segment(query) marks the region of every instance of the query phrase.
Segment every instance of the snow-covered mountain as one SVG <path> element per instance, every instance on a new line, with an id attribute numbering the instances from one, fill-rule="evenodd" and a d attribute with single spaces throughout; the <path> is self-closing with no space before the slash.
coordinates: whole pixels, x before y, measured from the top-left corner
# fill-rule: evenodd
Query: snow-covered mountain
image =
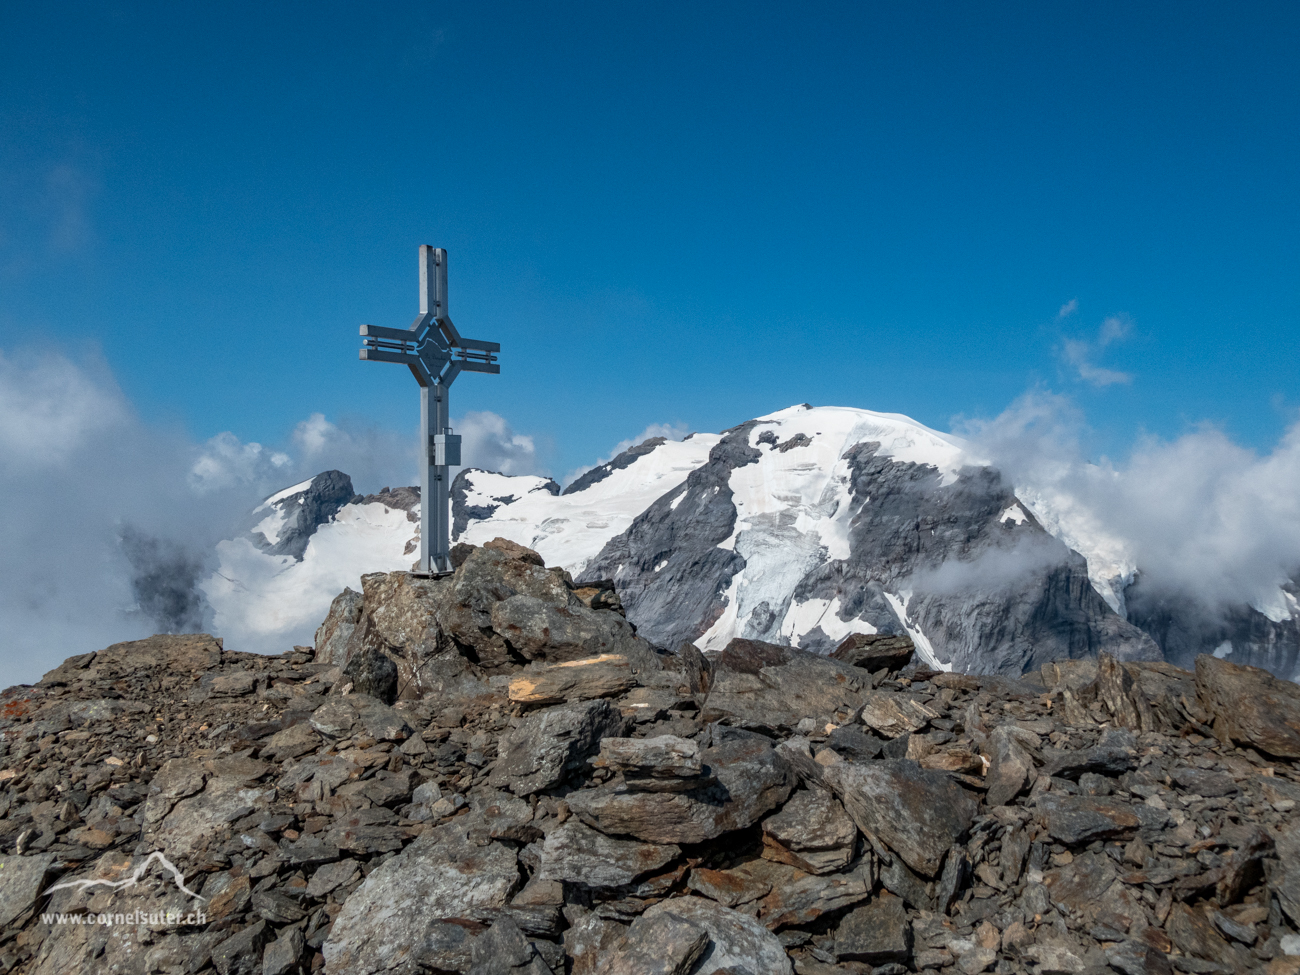
<path id="1" fill-rule="evenodd" d="M 453 538 L 476 544 L 501 536 L 523 544 L 582 579 L 613 578 L 630 618 L 648 639 L 669 648 L 689 639 L 706 649 L 719 649 L 738 635 L 825 651 L 853 632 L 908 632 L 930 665 L 967 671 L 1017 673 L 1051 659 L 1109 652 L 1126 659 L 1188 659 L 1197 652 L 1216 652 L 1294 676 L 1299 630 L 1282 593 L 1282 611 L 1268 615 L 1243 606 L 1236 620 L 1196 613 L 1196 607 L 1138 602 L 1140 613 L 1130 607 L 1135 569 L 1118 543 L 1072 510 L 1070 500 L 1012 487 L 962 440 L 926 428 L 905 416 L 845 408 L 797 406 L 741 424 L 720 434 L 695 434 L 682 441 L 650 440 L 589 471 L 564 490 L 547 478 L 464 469 L 453 484 Z M 254 532 L 219 546 L 220 569 L 203 584 L 221 633 L 247 649 L 281 650 L 288 641 L 307 642 L 334 594 L 366 572 L 410 567 L 419 495 L 411 488 L 358 498 L 345 474 L 328 472 L 267 499 Z"/>

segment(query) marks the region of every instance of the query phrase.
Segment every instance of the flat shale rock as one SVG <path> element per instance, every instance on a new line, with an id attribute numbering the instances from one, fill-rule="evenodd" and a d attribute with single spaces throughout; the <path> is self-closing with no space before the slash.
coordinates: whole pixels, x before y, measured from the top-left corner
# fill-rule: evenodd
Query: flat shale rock
<path id="1" fill-rule="evenodd" d="M 851 714 L 864 702 L 864 693 L 870 689 L 870 675 L 856 667 L 806 651 L 752 640 L 733 639 L 719 656 L 703 717 L 707 722 L 725 719 L 737 727 L 793 729 L 805 717 L 830 719 L 838 713 Z"/>
<path id="2" fill-rule="evenodd" d="M 467 975 L 553 975 L 551 970 L 513 920 L 507 915 L 499 918 L 487 933 L 476 939 L 472 949 L 472 963 Z"/>
<path id="3" fill-rule="evenodd" d="M 813 789 L 796 792 L 781 810 L 763 821 L 764 858 L 788 864 L 811 874 L 831 873 L 844 867 L 853 859 L 858 834 L 857 827 L 836 798 L 827 790 Z"/>
<path id="4" fill-rule="evenodd" d="M 891 671 L 900 670 L 910 662 L 914 653 L 914 644 L 909 636 L 876 633 L 878 634 L 850 634 L 829 656 L 833 659 L 839 660 L 873 673 L 883 669 Z"/>
<path id="5" fill-rule="evenodd" d="M 663 914 L 671 914 L 708 931 L 710 942 L 690 975 L 716 975 L 731 967 L 741 970 L 747 969 L 754 975 L 792 975 L 792 966 L 781 942 L 759 922 L 751 917 L 700 897 L 669 898 L 651 907 L 642 916 L 648 922 Z"/>
<path id="6" fill-rule="evenodd" d="M 1234 742 L 1244 742 L 1267 754 L 1287 758 L 1300 758 L 1300 685 L 1280 679 L 1262 669 L 1236 664 L 1207 655 L 1197 656 L 1195 667 L 1197 693 L 1200 703 L 1214 717 L 1216 734 L 1221 730 Z"/>
<path id="7" fill-rule="evenodd" d="M 840 923 L 835 936 L 834 953 L 840 960 L 865 962 L 876 967 L 892 963 L 905 965 L 911 960 L 912 932 L 901 898 L 883 893 L 868 904 L 855 908 Z"/>
<path id="8" fill-rule="evenodd" d="M 774 882 L 771 890 L 759 903 L 759 918 L 770 930 L 810 924 L 823 916 L 864 900 L 870 896 L 874 880 L 868 861 L 847 872 L 822 875 L 808 875 L 789 867 L 791 874 Z"/>
<path id="9" fill-rule="evenodd" d="M 1275 837 L 1277 861 L 1270 869 L 1270 885 L 1282 908 L 1296 926 L 1300 928 L 1300 823 L 1293 822 L 1280 831 Z"/>
<path id="10" fill-rule="evenodd" d="M 438 968 L 438 952 L 463 951 L 464 941 L 456 937 L 450 949 L 444 923 L 452 919 L 492 920 L 503 910 L 520 880 L 515 853 L 497 842 L 480 847 L 468 841 L 455 823 L 419 838 L 374 871 L 346 901 L 323 947 L 327 971 L 360 975 L 391 972 L 402 966 Z"/>
<path id="11" fill-rule="evenodd" d="M 665 911 L 651 918 L 639 917 L 634 920 L 623 937 L 607 954 L 601 967 L 602 975 L 686 975 L 710 944 L 710 935 L 705 927 Z"/>
<path id="12" fill-rule="evenodd" d="M 1117 801 L 1091 797 L 1047 794 L 1039 799 L 1036 812 L 1037 818 L 1052 838 L 1068 846 L 1089 842 L 1098 838 L 1109 838 L 1137 829 L 1142 821 L 1127 804 Z"/>
<path id="13" fill-rule="evenodd" d="M 167 851 L 169 857 L 188 856 L 206 848 L 212 835 L 222 828 L 257 811 L 264 811 L 275 796 L 275 789 L 249 788 L 238 778 L 213 778 L 204 790 L 178 802 L 153 831 L 145 833 L 146 841 L 154 848 Z"/>
<path id="14" fill-rule="evenodd" d="M 0 869 L 0 927 L 5 927 L 24 914 L 34 906 L 45 888 L 45 882 L 55 858 L 52 854 L 5 857 L 3 869 Z"/>
<path id="15" fill-rule="evenodd" d="M 1103 732 L 1097 746 L 1075 750 L 1062 750 L 1046 749 L 1044 753 L 1045 765 L 1039 770 L 1042 775 L 1076 780 L 1082 775 L 1088 773 L 1110 776 L 1117 776 L 1136 768 L 1139 762 L 1136 738 L 1132 732 L 1124 729 L 1108 729 Z"/>
<path id="16" fill-rule="evenodd" d="M 652 843 L 698 843 L 750 825 L 767 812 L 783 803 L 795 786 L 795 775 L 785 761 L 777 755 L 768 739 L 760 735 L 732 730 L 717 744 L 703 750 L 699 755 L 709 784 L 685 792 L 633 791 L 626 785 L 615 784 L 571 792 L 567 798 L 571 810 L 592 827 L 611 836 L 630 836 Z"/>
<path id="17" fill-rule="evenodd" d="M 985 800 L 988 806 L 1000 806 L 1011 802 L 1024 787 L 1028 777 L 1034 767 L 1031 755 L 1016 728 L 1002 726 L 994 729 L 990 737 L 992 757 L 985 779 L 987 788 Z"/>
<path id="18" fill-rule="evenodd" d="M 936 874 L 949 847 L 962 840 L 972 826 L 979 804 L 944 773 L 923 769 L 910 759 L 868 762 L 840 762 L 825 768 L 824 780 L 841 800 L 846 811 L 860 829 L 878 837 L 901 857 L 914 871 L 930 878 Z"/>
<path id="19" fill-rule="evenodd" d="M 600 753 L 593 765 L 624 773 L 628 778 L 669 779 L 698 779 L 702 772 L 699 742 L 671 735 L 661 735 L 650 738 L 605 738 L 600 745 Z"/>
<path id="20" fill-rule="evenodd" d="M 551 704 L 615 696 L 633 687 L 636 682 L 627 658 L 616 654 L 603 654 L 598 656 L 526 669 L 510 681 L 508 693 L 511 701 L 526 704 Z"/>
<path id="21" fill-rule="evenodd" d="M 675 845 L 660 845 L 612 838 L 571 819 L 551 830 L 543 842 L 538 876 L 543 879 L 563 881 L 597 887 L 615 887 L 625 885 L 671 862 L 681 853 Z"/>
<path id="22" fill-rule="evenodd" d="M 508 788 L 518 796 L 534 793 L 557 786 L 597 750 L 602 739 L 621 736 L 626 726 L 624 719 L 606 700 L 597 700 L 557 706 L 528 715 L 514 731 L 502 737 L 499 747 L 500 758 L 489 780 L 495 788 Z"/>

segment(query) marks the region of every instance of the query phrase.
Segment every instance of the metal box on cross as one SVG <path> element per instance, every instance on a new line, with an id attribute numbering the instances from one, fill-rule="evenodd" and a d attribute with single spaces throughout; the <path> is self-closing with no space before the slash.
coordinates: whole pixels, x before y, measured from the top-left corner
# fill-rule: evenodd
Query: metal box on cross
<path id="1" fill-rule="evenodd" d="M 362 360 L 407 364 L 419 384 L 421 401 L 420 447 L 421 453 L 421 511 L 420 552 L 416 574 L 438 575 L 452 572 L 449 556 L 449 467 L 462 466 L 461 440 L 449 427 L 449 388 L 461 371 L 500 373 L 496 358 L 500 344 L 461 338 L 448 313 L 447 251 L 422 244 L 419 249 L 420 312 L 408 330 L 363 324 L 359 329 L 364 343 L 359 355 Z"/>

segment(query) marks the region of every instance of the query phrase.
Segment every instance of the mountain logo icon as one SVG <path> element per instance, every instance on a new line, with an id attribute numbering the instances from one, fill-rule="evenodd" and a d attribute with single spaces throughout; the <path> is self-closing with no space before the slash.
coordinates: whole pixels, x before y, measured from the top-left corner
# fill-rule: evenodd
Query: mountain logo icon
<path id="1" fill-rule="evenodd" d="M 100 885 L 118 889 L 126 889 L 137 885 L 151 864 L 156 861 L 162 864 L 163 868 L 171 873 L 177 888 L 187 895 L 202 901 L 206 899 L 185 886 L 183 875 L 176 866 L 169 861 L 162 852 L 156 851 L 148 856 L 133 872 L 130 876 L 122 880 L 92 879 L 84 879 L 72 880 L 57 884 L 45 891 L 46 896 L 60 889 L 77 888 L 86 888 Z"/>

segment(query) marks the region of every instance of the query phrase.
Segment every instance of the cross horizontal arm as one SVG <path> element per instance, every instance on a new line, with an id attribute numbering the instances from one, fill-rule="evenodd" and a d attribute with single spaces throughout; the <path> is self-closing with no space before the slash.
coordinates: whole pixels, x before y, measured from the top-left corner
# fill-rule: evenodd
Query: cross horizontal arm
<path id="1" fill-rule="evenodd" d="M 409 365 L 420 362 L 420 357 L 415 354 L 368 347 L 360 349 L 359 358 L 363 360 L 396 363 Z"/>
<path id="2" fill-rule="evenodd" d="M 494 374 L 500 374 L 500 365 L 496 363 L 492 363 L 470 360 L 456 360 L 457 365 L 465 371 Z"/>
<path id="3" fill-rule="evenodd" d="M 458 348 L 469 350 L 474 350 L 491 353 L 499 353 L 501 349 L 500 343 L 468 339 L 461 338 L 457 344 Z"/>
<path id="4" fill-rule="evenodd" d="M 362 337 L 405 343 L 415 343 L 418 339 L 419 329 L 400 329 L 388 327 L 362 324 L 359 331 Z M 418 324 L 422 319 L 417 319 Z"/>

